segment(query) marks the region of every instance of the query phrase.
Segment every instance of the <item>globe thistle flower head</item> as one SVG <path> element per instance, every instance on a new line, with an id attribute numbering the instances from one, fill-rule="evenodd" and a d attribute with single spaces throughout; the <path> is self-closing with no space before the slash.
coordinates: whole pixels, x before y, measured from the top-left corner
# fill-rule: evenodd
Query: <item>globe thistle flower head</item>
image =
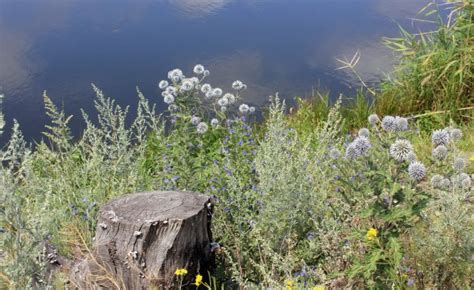
<path id="1" fill-rule="evenodd" d="M 431 185 L 435 188 L 442 188 L 443 186 L 443 177 L 441 175 L 437 174 L 435 174 L 431 179 Z"/>
<path id="2" fill-rule="evenodd" d="M 217 127 L 219 123 L 218 119 L 214 118 L 211 120 L 211 126 L 215 128 L 216 127 Z"/>
<path id="3" fill-rule="evenodd" d="M 358 132 L 358 136 L 364 137 L 368 138 L 369 136 L 369 130 L 366 128 L 361 128 Z"/>
<path id="4" fill-rule="evenodd" d="M 221 112 L 225 113 L 227 111 L 227 107 L 223 106 L 220 108 Z"/>
<path id="5" fill-rule="evenodd" d="M 219 106 L 224 107 L 222 106 L 227 106 L 228 104 L 228 100 L 225 96 L 221 98 L 220 98 L 217 103 L 218 103 Z"/>
<path id="6" fill-rule="evenodd" d="M 467 189 L 471 187 L 472 182 L 470 178 L 466 178 L 468 179 L 463 179 L 461 182 L 461 186 L 463 189 Z"/>
<path id="7" fill-rule="evenodd" d="M 197 77 L 192 77 L 188 79 L 193 85 L 195 88 L 199 83 L 200 82 L 199 79 Z"/>
<path id="8" fill-rule="evenodd" d="M 211 90 L 206 93 L 205 94 L 205 98 L 208 99 L 212 99 L 214 97 L 213 90 Z"/>
<path id="9" fill-rule="evenodd" d="M 204 76 L 206 77 L 210 75 L 210 71 L 209 70 L 205 70 L 203 73 Z"/>
<path id="10" fill-rule="evenodd" d="M 223 97 L 225 97 L 228 101 L 229 104 L 234 104 L 236 100 L 236 99 L 234 95 L 230 93 L 225 93 Z"/>
<path id="11" fill-rule="evenodd" d="M 191 119 L 191 124 L 196 125 L 198 125 L 200 123 L 201 119 L 200 117 L 196 116 L 192 116 Z"/>
<path id="12" fill-rule="evenodd" d="M 411 178 L 418 182 L 422 180 L 425 177 L 426 173 L 426 169 L 424 165 L 420 162 L 416 161 L 410 164 L 408 168 L 408 173 Z"/>
<path id="13" fill-rule="evenodd" d="M 368 152 L 371 147 L 371 145 L 367 137 L 359 136 L 351 143 L 349 145 L 346 149 L 346 158 L 349 159 L 355 159 L 361 156 L 367 156 Z"/>
<path id="14" fill-rule="evenodd" d="M 202 122 L 201 122 L 197 125 L 196 129 L 199 134 L 203 134 L 207 132 L 208 129 L 208 125 L 206 123 Z"/>
<path id="15" fill-rule="evenodd" d="M 349 160 L 353 160 L 359 157 L 360 156 L 360 152 L 357 149 L 354 143 L 351 143 L 346 147 L 345 158 Z"/>
<path id="16" fill-rule="evenodd" d="M 409 163 L 413 162 L 417 160 L 417 158 L 416 154 L 412 151 L 413 152 L 409 152 L 407 155 L 405 160 L 409 162 Z"/>
<path id="17" fill-rule="evenodd" d="M 242 90 L 244 88 L 244 84 L 239 80 L 237 80 L 232 83 L 232 88 L 235 90 Z"/>
<path id="18" fill-rule="evenodd" d="M 249 110 L 249 106 L 246 104 L 241 104 L 239 107 L 239 111 L 243 114 L 247 113 Z"/>
<path id="19" fill-rule="evenodd" d="M 453 169 L 458 172 L 462 172 L 464 169 L 466 165 L 466 162 L 464 158 L 460 157 L 456 157 L 453 162 Z"/>
<path id="20" fill-rule="evenodd" d="M 199 75 L 204 73 L 205 69 L 203 65 L 199 64 L 195 65 L 195 66 L 193 70 L 194 73 Z"/>
<path id="21" fill-rule="evenodd" d="M 255 113 L 256 109 L 254 106 L 250 106 L 249 108 L 249 112 L 252 114 L 253 113 Z"/>
<path id="22" fill-rule="evenodd" d="M 450 139 L 449 132 L 445 129 L 441 129 L 439 130 L 435 130 L 432 134 L 432 142 L 434 146 L 445 145 L 445 146 L 448 145 Z"/>
<path id="23" fill-rule="evenodd" d="M 413 147 L 411 143 L 407 140 L 405 139 L 397 139 L 390 147 L 390 154 L 393 158 L 399 162 L 401 162 L 407 160 L 408 156 L 409 153 L 413 152 Z"/>
<path id="24" fill-rule="evenodd" d="M 206 83 L 207 84 L 203 84 L 201 87 L 201 92 L 205 94 L 212 90 L 212 88 L 210 84 Z"/>
<path id="25" fill-rule="evenodd" d="M 448 151 L 447 147 L 443 145 L 438 145 L 432 152 L 432 156 L 438 160 L 442 161 L 442 160 L 446 159 L 447 155 L 448 155 Z"/>
<path id="26" fill-rule="evenodd" d="M 451 181 L 447 178 L 444 178 L 441 183 L 440 189 L 441 188 L 446 190 L 449 189 L 451 185 Z"/>
<path id="27" fill-rule="evenodd" d="M 462 131 L 459 129 L 455 128 L 455 129 L 450 130 L 450 137 L 453 141 L 457 141 L 461 139 L 462 139 L 463 135 Z"/>
<path id="28" fill-rule="evenodd" d="M 395 116 L 395 120 L 396 130 L 399 131 L 404 131 L 408 130 L 408 120 L 406 118 L 397 116 L 396 118 Z"/>
<path id="29" fill-rule="evenodd" d="M 330 158 L 334 159 L 338 159 L 340 157 L 341 153 L 338 149 L 333 148 L 333 149 L 330 150 L 329 154 Z"/>
<path id="30" fill-rule="evenodd" d="M 385 116 L 382 120 L 382 125 L 381 125 L 384 130 L 388 132 L 392 132 L 396 130 L 397 128 L 397 126 L 395 122 L 395 118 L 392 116 Z"/>
<path id="31" fill-rule="evenodd" d="M 175 100 L 173 95 L 169 94 L 167 94 L 164 98 L 164 102 L 169 105 L 170 104 L 174 103 L 174 99 Z"/>
<path id="32" fill-rule="evenodd" d="M 368 118 L 368 122 L 373 126 L 377 125 L 380 121 L 380 120 L 377 114 L 371 114 Z"/>
<path id="33" fill-rule="evenodd" d="M 168 81 L 164 80 L 161 80 L 159 83 L 159 88 L 163 90 L 164 89 L 167 87 L 168 87 L 169 84 Z"/>

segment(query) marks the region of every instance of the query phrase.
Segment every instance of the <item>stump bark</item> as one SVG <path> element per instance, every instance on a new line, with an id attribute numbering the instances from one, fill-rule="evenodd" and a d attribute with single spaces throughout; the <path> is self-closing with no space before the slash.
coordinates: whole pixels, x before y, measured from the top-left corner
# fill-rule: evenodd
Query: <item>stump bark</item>
<path id="1" fill-rule="evenodd" d="M 72 270 L 74 276 L 73 283 L 78 284 L 79 288 L 91 288 L 102 287 L 106 288 L 149 289 L 155 287 L 162 289 L 170 289 L 176 280 L 174 273 L 177 268 L 187 268 L 188 274 L 184 277 L 191 281 L 198 272 L 207 277 L 207 273 L 213 266 L 213 255 L 211 251 L 212 238 L 210 229 L 211 213 L 211 204 L 208 196 L 189 192 L 169 191 L 157 191 L 153 192 L 136 193 L 119 197 L 102 206 L 99 211 L 92 258 L 77 264 Z"/>

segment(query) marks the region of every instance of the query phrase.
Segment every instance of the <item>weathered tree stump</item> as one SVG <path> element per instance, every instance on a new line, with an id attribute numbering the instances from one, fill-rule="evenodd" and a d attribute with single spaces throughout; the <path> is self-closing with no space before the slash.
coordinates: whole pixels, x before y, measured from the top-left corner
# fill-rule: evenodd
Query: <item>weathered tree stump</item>
<path id="1" fill-rule="evenodd" d="M 171 191 L 165 192 L 158 191 L 131 194 L 119 197 L 102 206 L 98 214 L 98 222 L 95 238 L 92 258 L 76 265 L 71 272 L 74 277 L 70 280 L 81 288 L 101 288 L 149 289 L 155 287 L 161 289 L 170 289 L 176 280 L 174 273 L 177 268 L 187 268 L 188 274 L 184 277 L 192 280 L 198 272 L 205 276 L 213 264 L 213 257 L 210 244 L 212 240 L 210 229 L 211 210 L 209 197 L 195 193 Z"/>

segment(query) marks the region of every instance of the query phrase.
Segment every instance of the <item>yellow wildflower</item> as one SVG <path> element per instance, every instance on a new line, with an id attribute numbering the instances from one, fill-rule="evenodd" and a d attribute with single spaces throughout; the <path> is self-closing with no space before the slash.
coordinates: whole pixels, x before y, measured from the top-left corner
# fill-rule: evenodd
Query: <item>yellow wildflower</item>
<path id="1" fill-rule="evenodd" d="M 176 268 L 175 275 L 179 276 L 183 276 L 187 274 L 189 272 L 184 268 L 178 268 L 177 270 Z"/>
<path id="2" fill-rule="evenodd" d="M 378 233 L 377 229 L 374 228 L 370 228 L 367 232 L 366 236 L 367 240 L 371 241 L 375 239 L 376 238 Z"/>
<path id="3" fill-rule="evenodd" d="M 203 276 L 199 274 L 197 274 L 195 279 L 195 283 L 193 283 L 197 286 L 200 286 L 202 284 Z"/>
<path id="4" fill-rule="evenodd" d="M 287 279 L 286 284 L 285 290 L 290 290 L 292 289 L 294 285 L 294 281 L 292 280 L 288 280 Z"/>
<path id="5" fill-rule="evenodd" d="M 474 156 L 473 156 L 469 158 L 470 161 L 474 161 Z"/>
<path id="6" fill-rule="evenodd" d="M 316 286 L 311 289 L 313 290 L 324 290 L 324 287 L 322 286 Z"/>

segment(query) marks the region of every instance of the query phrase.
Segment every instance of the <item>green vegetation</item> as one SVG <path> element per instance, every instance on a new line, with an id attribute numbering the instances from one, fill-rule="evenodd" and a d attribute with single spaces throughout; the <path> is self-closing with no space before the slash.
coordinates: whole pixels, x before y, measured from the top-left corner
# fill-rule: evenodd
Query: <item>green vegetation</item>
<path id="1" fill-rule="evenodd" d="M 256 124 L 253 109 L 245 104 L 235 107 L 246 86 L 237 80 L 233 85 L 234 93 L 226 93 L 203 82 L 208 72 L 201 66 L 195 66 L 195 77 L 187 78 L 177 69 L 169 73 L 169 81 L 160 82 L 164 100 L 169 106 L 164 115 L 158 115 L 147 99 L 138 90 L 138 107 L 134 121 L 127 126 L 128 108 L 121 108 L 94 86 L 98 119 L 96 124 L 84 113 L 85 129 L 77 141 L 73 141 L 68 125 L 70 119 L 44 94 L 46 112 L 52 121 L 45 131 L 45 139 L 33 148 L 24 141 L 19 125 L 15 122 L 10 142 L 0 152 L 1 225 L 0 288 L 64 288 L 67 272 L 49 276 L 46 270 L 48 259 L 43 253 L 44 241 L 58 246 L 60 254 L 72 258 L 79 258 L 88 254 L 95 226 L 95 217 L 99 206 L 115 196 L 135 191 L 184 189 L 214 195 L 217 201 L 213 224 L 218 266 L 211 280 L 211 288 L 270 287 L 291 289 L 358 288 L 388 289 L 423 288 L 469 289 L 473 282 L 474 210 L 474 123 L 471 110 L 459 110 L 472 106 L 472 3 L 458 1 L 456 13 L 449 26 L 440 23 L 438 32 L 416 38 L 404 33 L 404 41 L 391 40 L 391 44 L 403 47 L 404 56 L 396 73 L 396 80 L 384 82 L 376 94 L 373 104 L 367 102 L 363 91 L 359 92 L 353 104 L 341 105 L 342 99 L 330 104 L 327 96 L 318 95 L 311 100 L 298 100 L 297 108 L 287 115 L 285 101 L 273 96 L 264 123 Z M 189 282 L 208 287 L 199 277 L 188 277 L 181 268 L 177 283 Z M 390 113 L 409 117 L 391 117 Z"/>

